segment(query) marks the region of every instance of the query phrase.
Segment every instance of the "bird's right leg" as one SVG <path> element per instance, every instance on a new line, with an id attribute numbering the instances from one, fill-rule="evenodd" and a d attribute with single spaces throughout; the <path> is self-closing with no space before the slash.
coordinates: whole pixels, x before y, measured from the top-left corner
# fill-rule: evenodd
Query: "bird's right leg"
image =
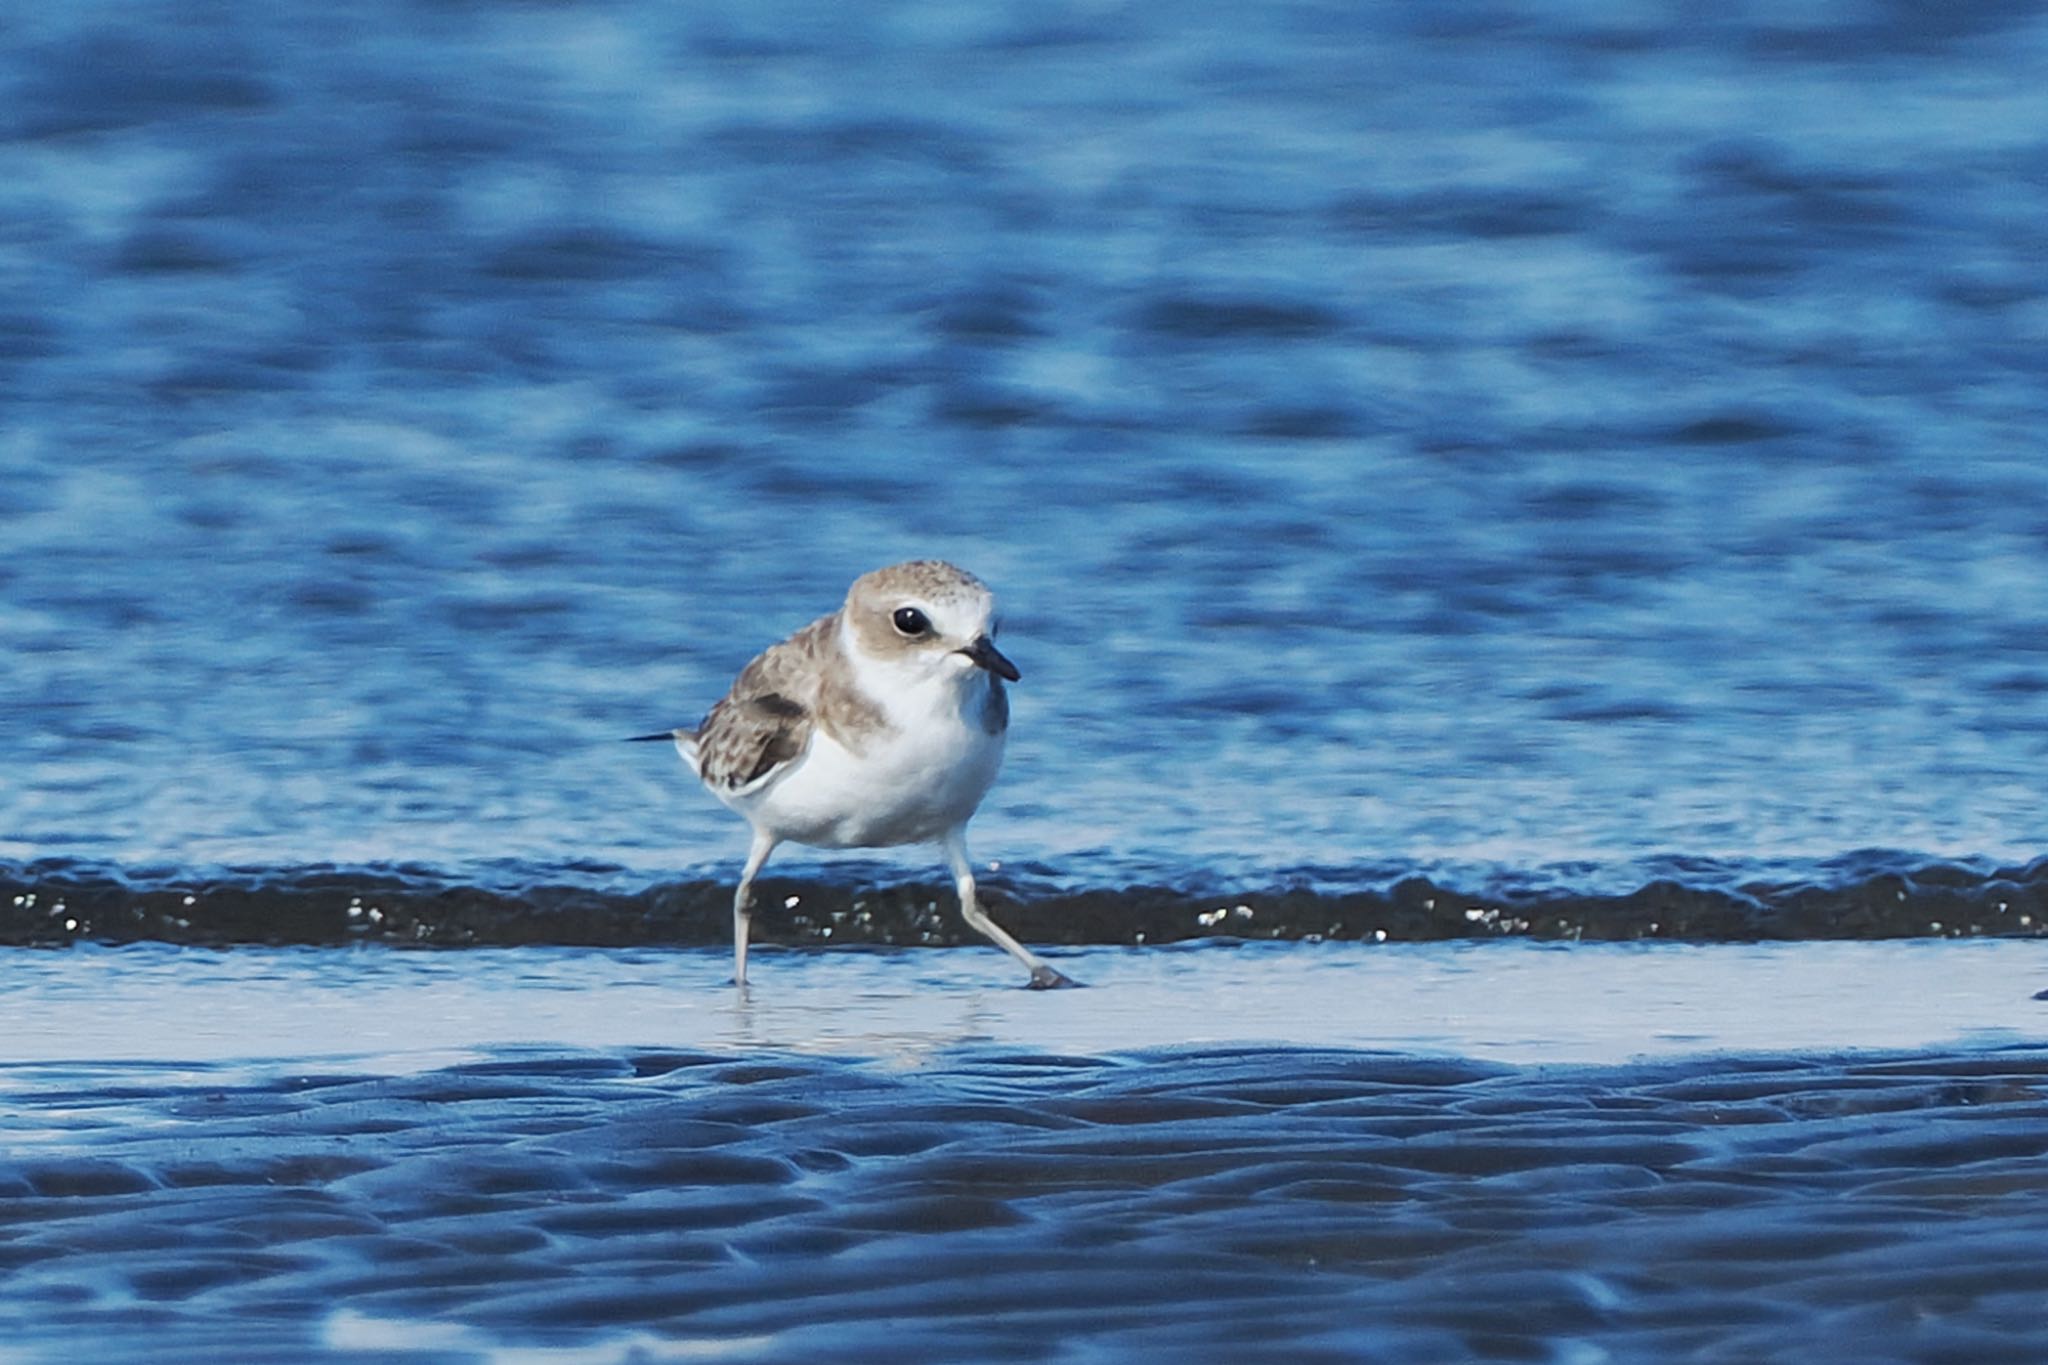
<path id="1" fill-rule="evenodd" d="M 734 964 L 734 984 L 743 990 L 746 985 L 746 967 L 749 943 L 754 878 L 779 842 L 772 836 L 757 830 L 754 835 L 733 902 Z"/>

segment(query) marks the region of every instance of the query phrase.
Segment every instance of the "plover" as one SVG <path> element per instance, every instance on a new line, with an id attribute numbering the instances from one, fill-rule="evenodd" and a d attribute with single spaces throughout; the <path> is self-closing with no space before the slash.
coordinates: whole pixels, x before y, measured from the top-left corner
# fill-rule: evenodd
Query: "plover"
<path id="1" fill-rule="evenodd" d="M 828 848 L 873 848 L 931 842 L 941 845 L 956 883 L 965 921 L 1023 964 L 1037 989 L 1076 984 L 1013 939 L 980 908 L 963 831 L 1000 769 L 1009 719 L 1004 680 L 1018 681 L 1020 672 L 992 643 L 994 598 L 982 581 L 947 562 L 923 559 L 878 569 L 856 579 L 839 610 L 816 620 L 753 659 L 698 727 L 634 738 L 673 741 L 683 760 L 718 800 L 747 819 L 753 836 L 733 902 L 734 982 L 745 987 L 754 878 L 783 841 Z"/>

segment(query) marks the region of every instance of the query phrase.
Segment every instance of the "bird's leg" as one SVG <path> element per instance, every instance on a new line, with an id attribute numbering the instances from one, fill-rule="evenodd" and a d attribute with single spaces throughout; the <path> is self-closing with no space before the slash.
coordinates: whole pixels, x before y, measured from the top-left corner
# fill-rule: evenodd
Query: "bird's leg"
<path id="1" fill-rule="evenodd" d="M 947 858 L 956 882 L 963 917 L 969 926 L 989 939 L 1025 966 L 1030 973 L 1029 987 L 1033 989 L 1049 989 L 1074 986 L 1078 984 L 1032 953 L 998 925 L 978 906 L 975 882 L 964 839 L 964 828 L 955 828 L 943 840 Z"/>
<path id="2" fill-rule="evenodd" d="M 777 839 L 757 829 L 754 835 L 733 902 L 734 964 L 734 984 L 743 990 L 746 985 L 746 967 L 749 943 L 754 878 L 777 845 Z"/>

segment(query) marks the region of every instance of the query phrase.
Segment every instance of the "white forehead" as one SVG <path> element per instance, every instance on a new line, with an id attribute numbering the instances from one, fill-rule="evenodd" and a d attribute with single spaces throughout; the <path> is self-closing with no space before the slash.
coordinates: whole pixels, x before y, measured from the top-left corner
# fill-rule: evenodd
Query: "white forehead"
<path id="1" fill-rule="evenodd" d="M 905 605 L 923 611 L 943 635 L 974 635 L 986 629 L 994 610 L 994 595 L 978 578 L 943 561 L 915 561 L 874 571 L 857 580 L 849 594 L 849 602 L 860 609 L 890 613 Z"/>
<path id="2" fill-rule="evenodd" d="M 909 603 L 923 609 L 941 635 L 970 637 L 984 632 L 988 627 L 994 608 L 993 597 L 985 588 L 971 594 L 962 594 L 929 601 L 914 599 Z"/>

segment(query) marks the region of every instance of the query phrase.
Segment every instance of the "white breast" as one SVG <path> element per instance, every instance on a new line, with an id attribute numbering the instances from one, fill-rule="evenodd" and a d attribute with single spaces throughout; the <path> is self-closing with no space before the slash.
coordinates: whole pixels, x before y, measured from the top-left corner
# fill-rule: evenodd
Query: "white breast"
<path id="1" fill-rule="evenodd" d="M 781 839 L 822 847 L 879 847 L 937 840 L 970 817 L 994 781 L 1003 758 L 1004 734 L 990 734 L 980 720 L 987 700 L 988 675 L 970 665 L 971 675 L 953 667 L 908 678 L 893 674 L 861 680 L 882 705 L 890 723 L 886 729 L 860 738 L 858 752 L 815 729 L 807 753 L 762 789 L 722 798 L 759 828 Z"/>

